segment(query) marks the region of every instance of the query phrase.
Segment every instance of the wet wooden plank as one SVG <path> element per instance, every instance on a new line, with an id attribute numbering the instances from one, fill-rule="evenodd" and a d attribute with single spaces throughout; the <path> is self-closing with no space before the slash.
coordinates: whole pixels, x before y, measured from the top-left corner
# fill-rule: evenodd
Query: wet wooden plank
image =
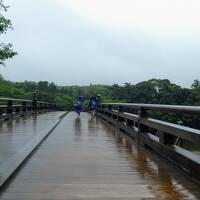
<path id="1" fill-rule="evenodd" d="M 34 137 L 23 147 L 21 147 L 21 149 L 9 159 L 7 159 L 4 163 L 0 165 L 0 189 L 8 180 L 23 163 L 28 157 L 41 143 L 53 130 L 60 122 L 63 119 L 61 118 L 56 119 L 58 120 L 54 120 L 54 123 L 53 123 L 46 128 L 46 129 L 39 133 Z M 46 116 L 47 118 L 47 115 Z"/>
<path id="2" fill-rule="evenodd" d="M 60 122 L 62 120 L 60 119 L 53 123 L 43 131 L 36 136 L 21 149 L 20 148 L 19 152 L 14 155 L 8 160 L 3 163 L 0 167 L 0 189 L 8 180 L 16 171 L 24 162 L 29 156 L 41 143 L 52 131 Z"/>
<path id="3" fill-rule="evenodd" d="M 20 185 L 21 187 L 19 188 L 24 188 L 22 191 L 18 189 L 15 188 L 14 192 L 10 193 L 7 197 L 7 198 L 12 199 L 17 198 L 28 199 L 32 198 L 33 199 L 64 199 L 103 199 L 107 198 L 108 199 L 113 198 L 117 199 L 126 198 L 133 198 L 133 197 L 138 199 L 145 198 L 153 198 L 153 195 L 147 192 L 144 193 L 144 191 L 148 190 L 148 186 L 144 185 L 119 185 L 113 184 L 115 185 L 107 184 L 49 184 L 45 185 L 41 184 L 35 184 L 30 186 L 24 185 Z M 30 192 L 26 193 L 25 192 L 23 198 L 20 192 L 24 192 L 24 190 L 28 191 L 32 191 Z"/>
<path id="4" fill-rule="evenodd" d="M 9 159 L 19 150 L 38 134 L 50 125 L 60 117 L 60 116 L 64 113 L 59 111 L 57 112 L 51 112 L 38 115 L 37 116 L 33 115 L 17 118 L 19 119 L 10 120 L 3 122 L 0 123 L 0 166 L 7 160 Z"/>

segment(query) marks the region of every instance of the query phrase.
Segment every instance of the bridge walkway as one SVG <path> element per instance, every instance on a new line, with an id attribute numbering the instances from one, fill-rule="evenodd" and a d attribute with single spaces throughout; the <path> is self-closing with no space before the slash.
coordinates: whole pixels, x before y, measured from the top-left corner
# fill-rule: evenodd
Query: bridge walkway
<path id="1" fill-rule="evenodd" d="M 38 134 L 44 130 L 58 119 L 64 112 L 60 111 L 57 111 L 53 112 L 48 112 L 37 115 L 27 115 L 23 117 L 19 117 L 17 118 L 4 121 L 0 121 L 0 166 L 7 160 L 8 160 L 13 156 L 24 146 L 29 142 Z"/>
<path id="2" fill-rule="evenodd" d="M 172 166 L 168 163 L 142 148 L 135 145 L 131 147 L 122 140 L 117 137 L 115 130 L 99 120 L 86 113 L 81 113 L 81 118 L 77 117 L 76 113 L 70 112 L 62 121 L 30 158 L 26 162 L 1 194 L 0 199 L 5 200 L 74 200 L 82 199 L 103 200 L 115 200 L 119 199 L 128 200 L 148 199 L 185 200 L 200 199 L 199 185 L 182 172 Z"/>

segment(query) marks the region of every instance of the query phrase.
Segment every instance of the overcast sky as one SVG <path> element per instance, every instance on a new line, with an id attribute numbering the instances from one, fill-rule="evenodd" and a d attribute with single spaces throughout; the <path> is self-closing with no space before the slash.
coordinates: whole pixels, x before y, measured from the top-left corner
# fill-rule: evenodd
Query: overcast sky
<path id="1" fill-rule="evenodd" d="M 18 51 L 19 55 L 12 59 L 6 62 L 7 68 L 2 67 L 0 72 L 7 79 L 15 81 L 31 80 L 35 81 L 44 80 L 52 81 L 60 85 L 84 85 L 92 83 L 105 84 L 111 84 L 116 83 L 121 84 L 128 82 L 135 83 L 153 78 L 165 78 L 170 80 L 185 87 L 190 87 L 193 80 L 200 77 L 200 0 L 4 0 L 5 3 L 11 6 L 6 14 L 12 21 L 14 30 L 1 37 L 4 41 L 13 43 L 14 49 Z"/>

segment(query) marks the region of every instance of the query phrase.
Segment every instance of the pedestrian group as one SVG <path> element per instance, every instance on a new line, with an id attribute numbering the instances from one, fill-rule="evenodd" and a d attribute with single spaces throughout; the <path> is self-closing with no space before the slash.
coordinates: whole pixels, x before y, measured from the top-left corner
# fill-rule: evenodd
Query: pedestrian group
<path id="1" fill-rule="evenodd" d="M 89 103 L 88 108 L 89 106 L 89 110 L 92 116 L 96 115 L 95 114 L 96 109 L 98 102 L 99 104 L 101 100 L 101 96 L 99 95 L 96 96 L 98 97 L 91 97 Z M 84 102 L 85 100 L 84 96 L 79 96 L 79 98 L 78 96 L 75 104 L 75 108 L 78 115 L 80 116 L 81 110 L 82 112 Z"/>

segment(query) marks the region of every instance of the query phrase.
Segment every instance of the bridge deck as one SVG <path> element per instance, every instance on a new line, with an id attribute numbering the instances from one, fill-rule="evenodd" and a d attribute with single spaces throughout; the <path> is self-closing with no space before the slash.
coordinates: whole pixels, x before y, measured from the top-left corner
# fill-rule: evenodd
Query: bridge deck
<path id="1" fill-rule="evenodd" d="M 54 112 L 50 112 L 37 115 L 28 115 L 24 117 L 20 117 L 15 119 L 16 120 L 8 120 L 4 122 L 0 122 L 0 165 L 10 158 L 19 150 L 33 138 L 60 117 L 64 112 L 60 111 L 56 111 Z"/>
<path id="2" fill-rule="evenodd" d="M 131 151 L 129 146 L 117 137 L 114 130 L 95 118 L 92 119 L 87 113 L 82 113 L 79 119 L 74 112 L 68 114 L 58 126 L 31 157 L 16 175 L 1 195 L 1 200 L 52 200 L 99 199 L 122 199 L 126 200 L 139 199 L 183 199 L 187 200 L 192 199 L 200 199 L 199 185 L 193 181 L 186 175 L 155 156 L 144 149 L 133 146 Z"/>

